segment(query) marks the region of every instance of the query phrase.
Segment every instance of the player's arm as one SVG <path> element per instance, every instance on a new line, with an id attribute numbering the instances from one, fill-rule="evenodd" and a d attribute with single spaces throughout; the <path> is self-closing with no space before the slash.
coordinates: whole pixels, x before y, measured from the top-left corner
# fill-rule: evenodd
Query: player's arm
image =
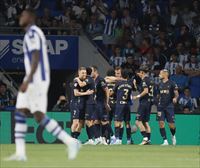
<path id="1" fill-rule="evenodd" d="M 178 87 L 175 83 L 174 86 L 174 95 L 173 102 L 174 104 L 177 103 L 178 98 L 179 96 Z"/>
<path id="2" fill-rule="evenodd" d="M 74 89 L 74 94 L 76 97 L 79 96 L 84 96 L 93 94 L 95 92 L 92 90 L 88 90 L 84 92 L 80 92 L 76 89 Z"/>
<path id="3" fill-rule="evenodd" d="M 78 77 L 74 79 L 78 82 L 78 83 L 80 87 L 84 87 L 88 84 L 87 83 L 86 81 L 81 81 Z"/>
<path id="4" fill-rule="evenodd" d="M 146 82 L 143 81 L 142 85 L 143 85 L 144 90 L 142 91 L 143 92 L 138 95 L 133 97 L 134 100 L 144 96 L 148 94 L 149 92 L 148 86 L 147 86 Z"/>

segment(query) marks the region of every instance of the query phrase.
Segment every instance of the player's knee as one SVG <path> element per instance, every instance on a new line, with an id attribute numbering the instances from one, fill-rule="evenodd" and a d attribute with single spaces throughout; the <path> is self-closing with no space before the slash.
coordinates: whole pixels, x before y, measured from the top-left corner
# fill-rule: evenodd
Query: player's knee
<path id="1" fill-rule="evenodd" d="M 43 113 L 39 112 L 35 112 L 34 115 L 34 117 L 37 123 L 42 123 L 40 122 L 44 119 L 45 115 Z"/>
<path id="2" fill-rule="evenodd" d="M 173 123 L 169 123 L 169 127 L 170 129 L 174 129 L 175 128 L 175 124 Z"/>
<path id="3" fill-rule="evenodd" d="M 126 128 L 130 128 L 130 122 L 126 122 Z"/>
<path id="4" fill-rule="evenodd" d="M 166 127 L 165 126 L 165 125 L 164 121 L 160 121 L 159 123 L 159 127 L 162 128 Z"/>

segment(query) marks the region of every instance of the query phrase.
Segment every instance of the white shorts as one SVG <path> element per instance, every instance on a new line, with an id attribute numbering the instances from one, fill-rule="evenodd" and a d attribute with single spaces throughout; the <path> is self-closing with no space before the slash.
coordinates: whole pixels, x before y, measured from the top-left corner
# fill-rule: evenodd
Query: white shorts
<path id="1" fill-rule="evenodd" d="M 46 113 L 47 109 L 48 97 L 48 92 L 49 84 L 45 83 L 41 83 L 43 84 L 29 84 L 26 92 L 22 93 L 23 92 L 19 92 L 17 97 L 16 108 L 19 109 L 25 109 L 23 108 L 29 109 L 31 113 L 39 112 Z"/>

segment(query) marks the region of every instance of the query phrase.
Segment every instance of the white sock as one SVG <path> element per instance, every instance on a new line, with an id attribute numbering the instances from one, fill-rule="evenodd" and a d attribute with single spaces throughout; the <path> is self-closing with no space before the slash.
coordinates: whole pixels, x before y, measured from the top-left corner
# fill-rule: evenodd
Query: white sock
<path id="1" fill-rule="evenodd" d="M 42 123 L 47 123 L 44 125 L 47 131 L 55 136 L 65 144 L 68 145 L 73 141 L 74 141 L 74 139 L 62 129 L 54 119 L 50 119 L 46 117 L 44 120 L 47 120 Z"/>
<path id="2" fill-rule="evenodd" d="M 25 142 L 25 134 L 27 131 L 27 124 L 25 123 L 16 123 L 15 126 L 15 137 L 16 151 L 16 155 L 24 156 L 26 155 Z"/>

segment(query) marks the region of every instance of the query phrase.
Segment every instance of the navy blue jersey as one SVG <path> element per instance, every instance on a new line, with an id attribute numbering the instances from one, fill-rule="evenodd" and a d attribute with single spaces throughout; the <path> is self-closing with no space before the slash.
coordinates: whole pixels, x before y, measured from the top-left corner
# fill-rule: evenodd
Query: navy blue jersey
<path id="1" fill-rule="evenodd" d="M 178 88 L 176 84 L 172 81 L 168 80 L 168 81 L 164 83 L 163 81 L 160 82 L 159 89 L 159 96 L 160 94 L 159 105 L 160 105 L 165 107 L 172 103 L 173 103 L 173 99 L 175 95 L 174 96 L 174 91 L 177 90 L 178 90 Z"/>
<path id="2" fill-rule="evenodd" d="M 87 75 L 87 79 L 85 81 L 87 85 L 86 86 L 86 90 L 94 90 L 95 92 L 95 83 L 92 77 L 88 76 Z M 86 97 L 86 104 L 95 104 L 95 93 L 87 96 Z"/>
<path id="3" fill-rule="evenodd" d="M 76 96 L 74 95 L 74 91 L 76 88 L 79 92 L 83 92 L 87 91 L 86 88 L 87 90 L 86 86 L 84 87 L 80 87 L 77 81 L 75 80 L 77 79 L 74 79 L 73 83 L 73 87 L 72 91 L 73 89 L 72 94 L 73 102 L 78 102 L 76 103 L 84 104 L 85 102 L 85 97 L 87 96 Z"/>
<path id="4" fill-rule="evenodd" d="M 98 76 L 95 81 L 96 91 L 96 100 L 100 102 L 104 102 L 106 98 L 105 87 L 106 89 L 107 85 L 105 79 L 99 76 Z"/>
<path id="5" fill-rule="evenodd" d="M 145 76 L 143 80 L 142 78 L 140 85 L 139 84 L 138 89 L 139 93 L 142 93 L 146 87 L 147 89 L 148 87 L 148 91 L 149 93 L 144 96 L 140 97 L 139 101 L 146 101 L 153 102 L 153 94 L 154 84 L 152 80 L 149 78 L 151 77 Z"/>
<path id="6" fill-rule="evenodd" d="M 109 91 L 114 91 L 115 85 L 115 83 L 107 83 L 107 88 L 108 86 Z M 115 97 L 116 96 L 112 95 L 110 96 L 109 97 L 109 103 L 114 104 L 116 101 Z"/>
<path id="7" fill-rule="evenodd" d="M 128 104 L 131 100 L 131 95 L 133 88 L 130 82 L 123 80 L 122 81 L 118 81 L 116 84 L 115 89 L 114 87 L 114 91 L 116 98 L 116 102 L 117 104 L 126 103 Z"/>

